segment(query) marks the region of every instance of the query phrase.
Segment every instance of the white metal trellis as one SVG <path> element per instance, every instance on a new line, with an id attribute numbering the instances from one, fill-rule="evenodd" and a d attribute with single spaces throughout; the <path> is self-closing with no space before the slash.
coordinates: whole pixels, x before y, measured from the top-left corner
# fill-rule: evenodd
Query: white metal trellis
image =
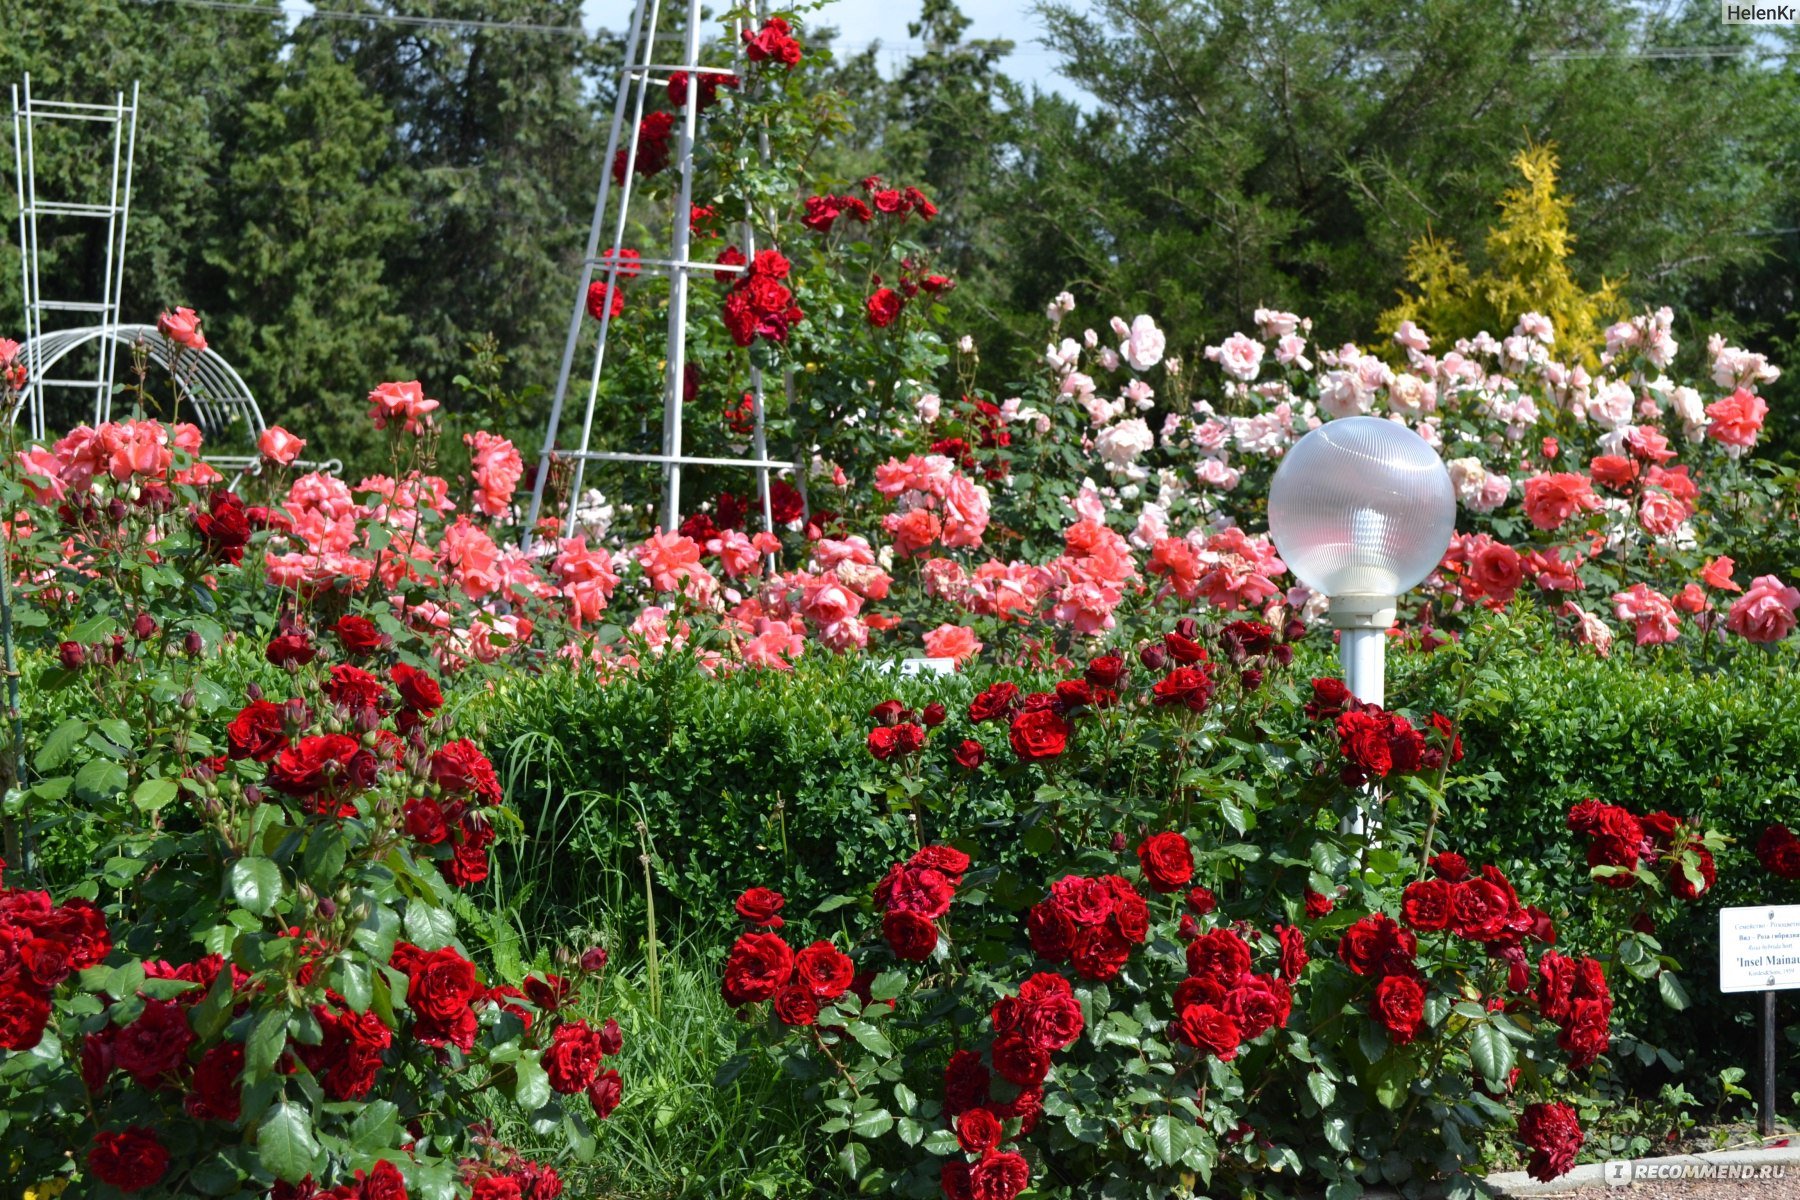
<path id="1" fill-rule="evenodd" d="M 765 527 L 773 531 L 769 472 L 800 468 L 798 464 L 768 458 L 762 371 L 751 369 L 753 413 L 752 458 L 700 457 L 683 452 L 683 397 L 690 281 L 693 273 L 745 270 L 690 259 L 690 219 L 700 77 L 733 74 L 734 70 L 701 65 L 701 0 L 687 0 L 681 62 L 657 62 L 656 47 L 676 36 L 658 32 L 663 0 L 637 0 L 627 35 L 625 55 L 586 251 L 531 497 L 524 536 L 528 543 L 535 531 L 552 459 L 570 460 L 575 464 L 563 522 L 565 537 L 575 534 L 588 461 L 659 463 L 663 470 L 662 527 L 671 531 L 680 523 L 682 468 L 692 465 L 754 469 Z M 640 129 L 651 87 L 668 83 L 671 72 L 686 72 L 689 84 L 672 165 L 679 174 L 679 195 L 672 215 L 669 257 L 629 260 L 632 268 L 666 272 L 670 286 L 661 453 L 651 454 L 594 450 L 592 428 L 612 319 L 610 302 L 601 309 L 579 445 L 575 450 L 558 449 L 557 441 L 576 351 L 581 340 L 588 293 L 599 267 L 609 296 L 615 295 L 624 264 L 621 252 L 634 185 Z M 623 139 L 627 139 L 622 182 L 615 189 L 610 171 Z M 746 260 L 755 257 L 754 231 L 746 221 L 741 236 Z M 612 234 L 600 249 L 610 213 Z"/>
<path id="2" fill-rule="evenodd" d="M 110 105 L 34 99 L 29 75 L 12 88 L 14 145 L 19 208 L 19 230 L 25 325 L 22 355 L 29 376 L 22 404 L 29 410 L 33 438 L 45 437 L 44 392 L 52 388 L 86 392 L 92 399 L 95 422 L 103 419 L 113 389 L 115 357 L 109 344 L 98 345 L 91 378 L 77 371 L 66 377 L 45 377 L 42 340 L 48 334 L 84 328 L 95 329 L 118 324 L 138 106 L 138 86 L 133 82 L 129 104 L 121 90 Z M 103 204 L 47 199 L 38 194 L 36 170 L 36 125 L 51 122 L 91 122 L 109 127 L 112 158 L 107 199 Z M 98 300 L 44 296 L 39 269 L 42 218 L 105 221 L 106 245 Z"/>

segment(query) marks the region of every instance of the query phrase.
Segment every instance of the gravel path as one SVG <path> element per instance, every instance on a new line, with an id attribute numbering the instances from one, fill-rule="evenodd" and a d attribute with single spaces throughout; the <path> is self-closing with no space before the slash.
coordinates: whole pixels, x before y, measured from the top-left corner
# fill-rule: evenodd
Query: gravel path
<path id="1" fill-rule="evenodd" d="M 1615 1200 L 1723 1200 L 1728 1197 L 1734 1200 L 1800 1200 L 1800 1172 L 1790 1171 L 1785 1177 L 1765 1179 L 1673 1180 L 1642 1180 L 1625 1187 L 1591 1186 L 1563 1192 L 1539 1193 L 1536 1200 L 1547 1200 L 1551 1197 L 1568 1197 L 1580 1200 L 1597 1200 L 1601 1197 L 1611 1197 Z"/>

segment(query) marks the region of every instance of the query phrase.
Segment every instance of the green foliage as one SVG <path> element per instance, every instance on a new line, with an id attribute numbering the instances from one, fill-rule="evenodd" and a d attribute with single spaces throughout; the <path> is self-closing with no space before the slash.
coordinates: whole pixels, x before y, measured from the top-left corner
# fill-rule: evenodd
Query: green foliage
<path id="1" fill-rule="evenodd" d="M 1619 315 L 1618 282 L 1605 282 L 1591 294 L 1576 282 L 1569 268 L 1574 246 L 1568 225 L 1572 201 L 1557 193 L 1555 149 L 1546 145 L 1528 145 L 1512 160 L 1524 182 L 1507 189 L 1499 202 L 1499 218 L 1486 237 L 1487 268 L 1476 275 L 1452 247 L 1429 235 L 1408 249 L 1406 279 L 1417 290 L 1381 316 L 1382 331 L 1389 332 L 1409 319 L 1436 336 L 1456 337 L 1510 330 L 1524 313 L 1536 312 L 1551 319 L 1562 355 L 1596 366 L 1604 327 Z"/>

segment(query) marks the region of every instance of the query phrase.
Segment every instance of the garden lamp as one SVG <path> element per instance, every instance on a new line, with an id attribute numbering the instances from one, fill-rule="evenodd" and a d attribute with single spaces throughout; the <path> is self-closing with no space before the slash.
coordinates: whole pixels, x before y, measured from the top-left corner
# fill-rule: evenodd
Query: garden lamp
<path id="1" fill-rule="evenodd" d="M 1417 433 L 1399 422 L 1366 415 L 1330 420 L 1306 434 L 1287 453 L 1272 479 L 1268 502 L 1269 530 L 1283 561 L 1301 582 L 1330 598 L 1329 621 L 1340 633 L 1339 654 L 1347 689 L 1365 703 L 1383 705 L 1386 632 L 1395 619 L 1397 598 L 1421 583 L 1440 562 L 1455 529 L 1455 493 L 1440 455 Z"/>

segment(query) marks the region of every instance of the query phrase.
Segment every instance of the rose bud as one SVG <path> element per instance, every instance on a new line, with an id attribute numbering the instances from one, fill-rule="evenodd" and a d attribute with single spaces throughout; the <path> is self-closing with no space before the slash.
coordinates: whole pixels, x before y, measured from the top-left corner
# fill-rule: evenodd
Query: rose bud
<path id="1" fill-rule="evenodd" d="M 1189 640 L 1196 640 L 1199 630 L 1197 621 L 1191 617 L 1183 617 L 1177 621 L 1175 628 L 1176 633 Z"/>
<path id="2" fill-rule="evenodd" d="M 149 613 L 140 613 L 134 618 L 133 627 L 134 636 L 140 640 L 146 640 L 154 636 L 158 631 L 159 625 Z"/>
<path id="3" fill-rule="evenodd" d="M 934 728 L 943 723 L 947 715 L 947 710 L 943 704 L 934 702 L 924 709 L 921 720 L 925 726 Z"/>
<path id="4" fill-rule="evenodd" d="M 605 968 L 609 960 L 609 953 L 604 947 L 596 946 L 583 953 L 580 960 L 580 966 L 584 971 L 597 972 Z"/>
<path id="5" fill-rule="evenodd" d="M 174 494 L 163 482 L 153 480 L 143 485 L 139 492 L 136 502 L 140 508 L 153 512 L 165 512 L 174 505 Z"/>
<path id="6" fill-rule="evenodd" d="M 183 692 L 178 700 L 178 706 L 182 711 L 191 711 L 197 703 L 197 696 L 195 690 L 191 688 Z"/>
<path id="7" fill-rule="evenodd" d="M 245 692 L 248 699 L 252 701 L 260 700 L 264 698 L 263 691 L 258 683 L 252 682 L 246 685 Z"/>
<path id="8" fill-rule="evenodd" d="M 1192 941 L 1199 935 L 1199 926 L 1197 920 L 1192 914 L 1184 913 L 1181 918 L 1178 927 L 1178 937 L 1185 942 Z"/>
<path id="9" fill-rule="evenodd" d="M 109 502 L 107 509 L 109 518 L 115 522 L 122 521 L 128 511 L 127 507 L 123 501 L 116 498 Z"/>
<path id="10" fill-rule="evenodd" d="M 243 794 L 245 802 L 252 805 L 260 804 L 263 799 L 263 794 L 260 788 L 254 784 L 244 786 Z"/>
<path id="11" fill-rule="evenodd" d="M 61 665 L 66 669 L 72 671 L 80 670 L 85 664 L 87 655 L 86 650 L 81 644 L 73 641 L 62 641 L 58 647 L 58 654 Z"/>
<path id="12" fill-rule="evenodd" d="M 1167 654 L 1161 645 L 1151 644 L 1142 648 L 1139 652 L 1139 659 L 1145 667 L 1152 671 L 1161 671 L 1166 664 Z"/>
<path id="13" fill-rule="evenodd" d="M 1259 669 L 1250 668 L 1240 672 L 1240 681 L 1244 690 L 1248 692 L 1257 690 L 1262 684 L 1265 674 Z"/>
<path id="14" fill-rule="evenodd" d="M 198 657 L 204 650 L 204 641 L 200 633 L 196 631 L 190 631 L 184 637 L 183 646 L 184 652 L 190 657 Z"/>
<path id="15" fill-rule="evenodd" d="M 1284 667 L 1290 665 L 1293 659 L 1293 650 L 1291 646 L 1286 644 L 1278 644 L 1272 648 L 1271 656 L 1278 665 Z"/>
<path id="16" fill-rule="evenodd" d="M 1115 832 L 1112 838 L 1111 844 L 1114 852 L 1123 852 L 1127 847 L 1127 840 L 1123 832 Z"/>
<path id="17" fill-rule="evenodd" d="M 122 634 L 113 634 L 107 649 L 111 661 L 116 664 L 122 661 L 125 656 L 125 640 Z"/>
<path id="18" fill-rule="evenodd" d="M 331 897 L 320 897 L 317 904 L 317 911 L 322 918 L 331 919 L 336 915 L 338 906 Z"/>
<path id="19" fill-rule="evenodd" d="M 1297 641 L 1305 637 L 1307 630 L 1304 622 L 1297 618 L 1290 618 L 1285 622 L 1282 634 L 1284 641 Z"/>

